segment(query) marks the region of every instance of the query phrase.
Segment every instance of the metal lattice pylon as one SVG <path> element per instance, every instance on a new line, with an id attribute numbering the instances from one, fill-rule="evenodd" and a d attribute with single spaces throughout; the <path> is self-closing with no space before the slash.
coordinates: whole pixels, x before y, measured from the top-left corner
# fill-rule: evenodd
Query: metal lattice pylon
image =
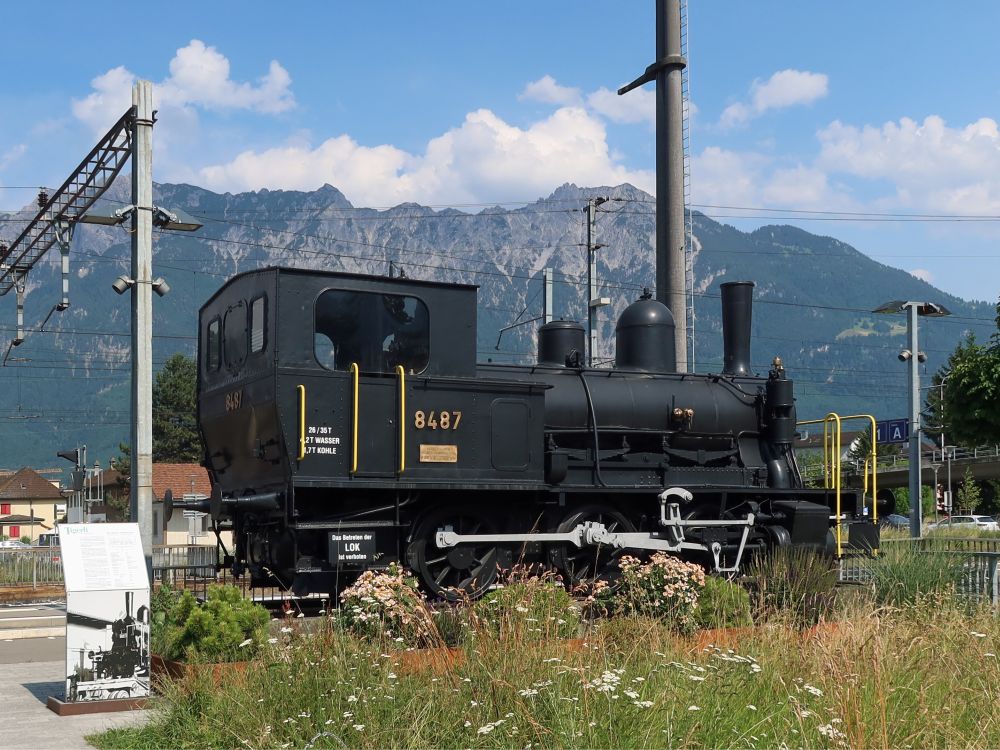
<path id="1" fill-rule="evenodd" d="M 72 224 L 85 213 L 108 188 L 120 172 L 131 155 L 131 123 L 134 116 L 134 107 L 121 117 L 58 190 L 51 195 L 34 218 L 8 248 L 0 254 L 0 296 L 7 294 L 53 245 L 60 241 L 61 228 Z"/>

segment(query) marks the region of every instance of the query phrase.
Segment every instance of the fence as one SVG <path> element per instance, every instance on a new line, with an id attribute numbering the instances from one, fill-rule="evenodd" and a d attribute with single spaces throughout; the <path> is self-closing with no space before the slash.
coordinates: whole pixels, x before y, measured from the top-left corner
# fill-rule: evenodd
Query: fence
<path id="1" fill-rule="evenodd" d="M 63 580 L 62 564 L 58 548 L 32 548 L 30 549 L 0 549 L 0 587 L 22 586 L 33 586 L 62 584 Z"/>
<path id="2" fill-rule="evenodd" d="M 883 548 L 890 545 L 914 545 L 920 552 L 931 551 L 944 553 L 956 561 L 956 593 L 960 596 L 977 601 L 988 602 L 1000 609 L 1000 538 L 970 538 L 926 537 L 919 539 L 882 540 Z M 866 584 L 877 574 L 877 559 L 859 556 L 840 560 L 838 564 L 839 582 L 849 584 Z"/>

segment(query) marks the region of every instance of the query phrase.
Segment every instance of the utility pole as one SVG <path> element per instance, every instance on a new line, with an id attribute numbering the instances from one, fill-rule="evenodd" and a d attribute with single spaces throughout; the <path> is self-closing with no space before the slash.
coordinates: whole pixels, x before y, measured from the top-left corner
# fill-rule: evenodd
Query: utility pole
<path id="1" fill-rule="evenodd" d="M 599 296 L 599 287 L 597 277 L 597 251 L 604 246 L 594 241 L 596 230 L 596 217 L 597 207 L 608 201 L 605 197 L 589 198 L 587 204 L 586 229 L 586 241 L 588 257 L 588 340 L 587 363 L 589 367 L 593 367 L 595 355 L 597 348 L 597 309 L 610 304 L 610 298 Z"/>
<path id="2" fill-rule="evenodd" d="M 132 198 L 133 202 L 131 242 L 133 279 L 131 308 L 132 326 L 132 408 L 131 431 L 132 461 L 130 487 L 130 520 L 138 523 L 149 578 L 152 583 L 152 267 L 152 237 L 153 215 L 152 186 L 152 132 L 153 126 L 152 85 L 150 81 L 138 80 L 133 87 L 132 99 L 135 112 L 132 124 Z"/>

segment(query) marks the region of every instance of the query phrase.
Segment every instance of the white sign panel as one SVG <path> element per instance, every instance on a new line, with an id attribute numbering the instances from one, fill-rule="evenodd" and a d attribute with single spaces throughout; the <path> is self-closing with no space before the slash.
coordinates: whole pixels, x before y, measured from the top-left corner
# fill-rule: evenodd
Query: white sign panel
<path id="1" fill-rule="evenodd" d="M 66 698 L 68 702 L 147 697 L 149 692 L 150 593 L 138 524 L 63 524 L 58 527 L 67 597 L 67 663 Z"/>
<path id="2" fill-rule="evenodd" d="M 138 525 L 133 523 L 97 524 L 64 524 L 59 526 L 65 584 L 67 592 L 148 589 L 149 584 Z"/>

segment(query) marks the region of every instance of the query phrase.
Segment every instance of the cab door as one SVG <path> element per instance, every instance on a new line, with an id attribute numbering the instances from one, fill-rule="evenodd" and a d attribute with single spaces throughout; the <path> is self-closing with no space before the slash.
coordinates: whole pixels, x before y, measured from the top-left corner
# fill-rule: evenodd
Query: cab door
<path id="1" fill-rule="evenodd" d="M 353 474 L 358 477 L 393 477 L 400 471 L 400 410 L 398 381 L 389 375 L 368 376 L 360 374 L 356 394 L 357 405 L 356 440 L 357 453 Z"/>

